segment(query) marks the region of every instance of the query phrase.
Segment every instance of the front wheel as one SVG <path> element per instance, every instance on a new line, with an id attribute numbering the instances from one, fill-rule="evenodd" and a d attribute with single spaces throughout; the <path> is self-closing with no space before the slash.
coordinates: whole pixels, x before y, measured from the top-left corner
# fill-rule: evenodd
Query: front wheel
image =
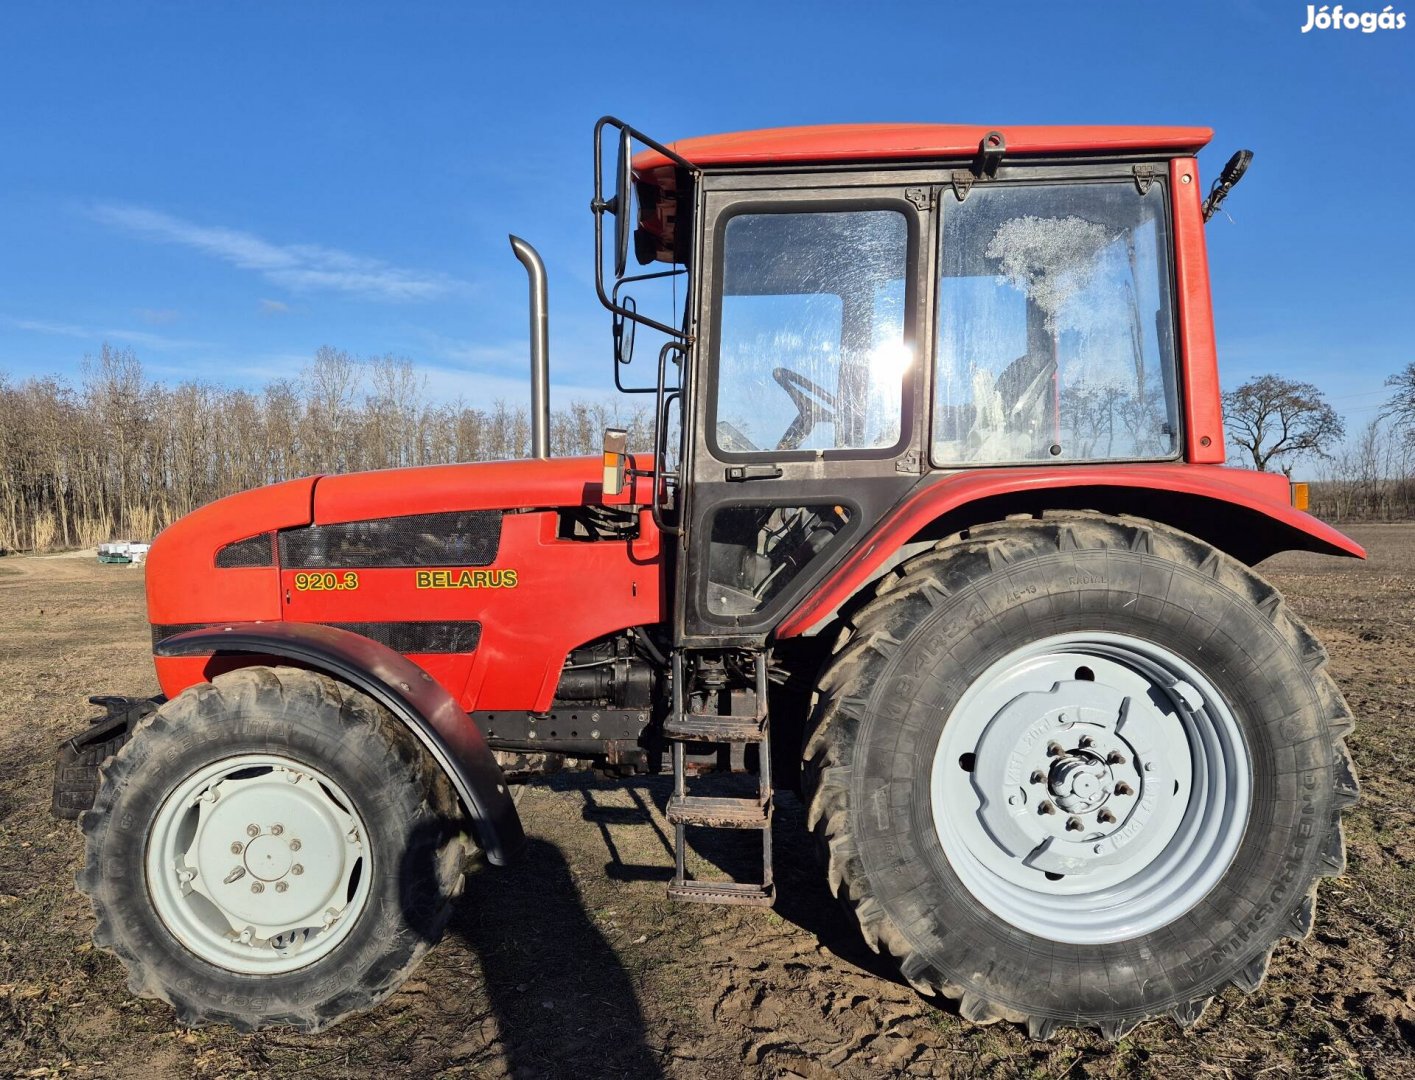
<path id="1" fill-rule="evenodd" d="M 810 812 L 833 886 L 853 910 L 869 944 L 898 958 L 903 975 L 919 989 L 956 998 L 968 1020 L 1021 1020 L 1039 1037 L 1059 1024 L 1088 1025 L 1116 1038 L 1147 1017 L 1168 1014 L 1187 1026 L 1225 983 L 1256 990 L 1279 938 L 1304 936 L 1311 927 L 1316 880 L 1343 867 L 1340 810 L 1355 798 L 1356 786 L 1343 741 L 1350 716 L 1326 671 L 1324 650 L 1256 574 L 1193 538 L 1152 523 L 1075 514 L 977 528 L 902 566 L 857 613 L 821 684 L 806 773 L 814 780 Z"/>
<path id="2" fill-rule="evenodd" d="M 450 783 L 408 730 L 374 701 L 325 676 L 290 668 L 247 668 L 192 688 L 139 723 L 130 742 L 104 765 L 95 806 L 82 818 L 87 858 L 77 882 L 94 906 L 96 942 L 124 961 L 134 993 L 168 1001 L 184 1023 L 228 1022 L 243 1030 L 281 1024 L 317 1031 L 382 999 L 402 982 L 441 933 L 461 883 L 467 841 Z"/>

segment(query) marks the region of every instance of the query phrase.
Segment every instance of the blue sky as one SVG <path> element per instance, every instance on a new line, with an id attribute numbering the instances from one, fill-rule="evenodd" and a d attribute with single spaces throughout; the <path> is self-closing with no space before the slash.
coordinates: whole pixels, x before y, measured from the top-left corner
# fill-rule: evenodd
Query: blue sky
<path id="1" fill-rule="evenodd" d="M 1405 187 L 1415 162 L 1415 31 L 1302 33 L 1306 3 L 906 3 L 589 4 L 95 3 L 6 5 L 0 43 L 0 373 L 77 375 L 80 359 L 105 340 L 134 349 L 155 377 L 250 384 L 294 373 L 319 345 L 412 358 L 438 397 L 525 399 L 525 279 L 505 240 L 513 230 L 541 248 L 550 273 L 555 397 L 603 393 L 609 382 L 608 320 L 593 298 L 589 200 L 591 124 L 603 112 L 613 112 L 664 138 L 769 125 L 882 120 L 1007 123 L 1194 123 L 1216 128 L 1215 144 L 1200 158 L 1206 184 L 1236 147 L 1255 149 L 1255 165 L 1209 233 L 1224 382 L 1271 370 L 1317 382 L 1352 422 L 1369 420 L 1384 395 L 1382 380 L 1415 357 L 1415 214 Z"/>

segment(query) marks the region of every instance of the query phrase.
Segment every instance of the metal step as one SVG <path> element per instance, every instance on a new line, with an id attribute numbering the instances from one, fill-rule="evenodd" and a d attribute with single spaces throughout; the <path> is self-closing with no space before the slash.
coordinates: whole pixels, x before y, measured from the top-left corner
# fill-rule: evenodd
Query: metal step
<path id="1" fill-rule="evenodd" d="M 666 817 L 675 824 L 703 826 L 717 828 L 770 829 L 770 802 L 752 798 L 707 797 L 675 795 L 667 802 Z"/>
<path id="2" fill-rule="evenodd" d="M 774 886 L 732 882 L 704 882 L 691 880 L 668 886 L 668 898 L 678 901 L 749 906 L 771 906 L 774 901 Z"/>
<path id="3" fill-rule="evenodd" d="M 668 738 L 688 741 L 714 743 L 760 743 L 764 737 L 764 718 L 757 716 L 727 716 L 711 714 L 691 713 L 665 721 L 664 732 Z"/>

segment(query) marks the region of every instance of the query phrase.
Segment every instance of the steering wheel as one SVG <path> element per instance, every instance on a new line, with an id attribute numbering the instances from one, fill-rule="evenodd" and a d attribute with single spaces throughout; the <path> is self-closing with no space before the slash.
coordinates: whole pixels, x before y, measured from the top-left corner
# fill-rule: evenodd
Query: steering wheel
<path id="1" fill-rule="evenodd" d="M 837 403 L 835 397 L 811 380 L 797 372 L 783 367 L 776 367 L 773 371 L 773 378 L 790 397 L 797 410 L 797 414 L 777 445 L 776 450 L 793 450 L 798 448 L 818 422 L 834 422 Z"/>

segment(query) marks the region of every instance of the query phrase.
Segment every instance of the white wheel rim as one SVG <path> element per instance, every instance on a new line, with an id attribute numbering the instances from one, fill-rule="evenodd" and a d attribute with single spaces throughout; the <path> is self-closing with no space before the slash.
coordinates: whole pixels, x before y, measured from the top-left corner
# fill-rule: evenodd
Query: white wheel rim
<path id="1" fill-rule="evenodd" d="M 242 974 L 276 974 L 306 966 L 327 955 L 348 935 L 368 901 L 372 872 L 367 830 L 351 799 L 321 771 L 280 754 L 245 754 L 210 764 L 181 782 L 158 809 L 149 838 L 145 870 L 149 894 L 160 921 L 184 947 L 208 963 Z"/>
<path id="2" fill-rule="evenodd" d="M 1241 842 L 1249 811 L 1253 772 L 1241 730 L 1229 705 L 1199 670 L 1163 646 L 1127 635 L 1099 632 L 1056 635 L 1016 650 L 992 665 L 961 697 L 944 726 L 930 775 L 934 825 L 949 864 L 970 893 L 998 917 L 1029 934 L 1061 942 L 1095 944 L 1133 939 L 1168 925 L 1196 906 L 1224 876 Z"/>

